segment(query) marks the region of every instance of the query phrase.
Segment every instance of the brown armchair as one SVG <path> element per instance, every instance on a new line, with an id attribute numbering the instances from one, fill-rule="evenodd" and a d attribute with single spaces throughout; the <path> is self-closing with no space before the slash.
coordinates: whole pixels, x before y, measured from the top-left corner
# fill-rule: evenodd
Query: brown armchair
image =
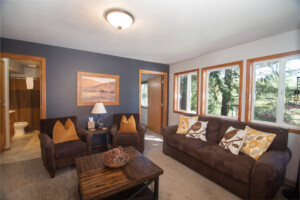
<path id="1" fill-rule="evenodd" d="M 41 154 L 44 165 L 50 173 L 52 179 L 55 175 L 56 168 L 57 169 L 63 168 L 75 164 L 75 158 L 91 154 L 91 142 L 92 134 L 84 130 L 79 128 L 77 123 L 77 119 L 76 115 L 71 117 L 44 119 L 40 120 L 40 132 L 39 136 L 41 149 Z M 68 118 L 70 118 L 74 124 L 78 136 L 81 140 L 76 140 L 60 143 L 54 144 L 52 138 L 53 134 L 53 127 L 58 119 L 64 125 Z"/>
<path id="2" fill-rule="evenodd" d="M 142 153 L 143 153 L 144 149 L 144 137 L 146 130 L 146 129 L 140 122 L 140 117 L 138 113 L 127 113 L 125 114 L 114 114 L 113 117 L 113 125 L 111 126 L 110 133 L 111 134 L 113 139 L 112 140 L 113 147 L 121 146 L 123 147 L 132 146 L 134 147 Z M 118 134 L 117 131 L 119 130 L 120 126 L 121 119 L 123 115 L 125 115 L 127 119 L 132 115 L 134 117 L 138 134 L 134 133 L 126 133 Z"/>

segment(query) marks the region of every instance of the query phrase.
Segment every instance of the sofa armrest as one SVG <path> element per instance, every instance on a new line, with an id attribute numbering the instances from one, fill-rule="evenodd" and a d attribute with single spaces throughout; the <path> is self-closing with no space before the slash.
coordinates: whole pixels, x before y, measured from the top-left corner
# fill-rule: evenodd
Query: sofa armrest
<path id="1" fill-rule="evenodd" d="M 162 134 L 165 139 L 167 136 L 176 134 L 178 127 L 178 125 L 174 125 L 170 126 L 166 126 L 162 128 Z"/>
<path id="2" fill-rule="evenodd" d="M 288 148 L 284 150 L 273 149 L 267 152 L 262 155 L 255 163 L 252 170 L 251 180 L 250 193 L 250 199 L 272 199 L 283 182 L 285 177 L 286 166 L 291 158 L 291 152 Z"/>
<path id="3" fill-rule="evenodd" d="M 117 128 L 117 124 L 113 124 L 110 129 L 110 133 L 112 136 L 112 143 L 113 147 L 116 147 L 117 145 L 117 133 L 118 129 Z"/>
<path id="4" fill-rule="evenodd" d="M 81 140 L 86 143 L 87 149 L 87 154 L 90 155 L 91 153 L 91 142 L 93 135 L 92 133 L 80 128 L 77 128 L 76 132 L 80 139 Z"/>
<path id="5" fill-rule="evenodd" d="M 52 179 L 54 176 L 56 167 L 55 162 L 55 145 L 52 139 L 45 133 L 42 133 L 42 132 L 37 136 L 39 136 L 41 149 L 41 154 L 43 162 L 46 167 L 50 172 Z"/>

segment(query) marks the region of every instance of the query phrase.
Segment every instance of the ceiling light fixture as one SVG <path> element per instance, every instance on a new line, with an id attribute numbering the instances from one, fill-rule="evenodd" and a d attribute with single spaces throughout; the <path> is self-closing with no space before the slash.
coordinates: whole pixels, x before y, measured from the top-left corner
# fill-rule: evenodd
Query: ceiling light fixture
<path id="1" fill-rule="evenodd" d="M 132 14 L 124 10 L 120 9 L 109 9 L 104 12 L 104 16 L 107 21 L 114 27 L 118 30 L 121 30 L 127 28 L 133 24 L 134 20 L 134 18 Z"/>

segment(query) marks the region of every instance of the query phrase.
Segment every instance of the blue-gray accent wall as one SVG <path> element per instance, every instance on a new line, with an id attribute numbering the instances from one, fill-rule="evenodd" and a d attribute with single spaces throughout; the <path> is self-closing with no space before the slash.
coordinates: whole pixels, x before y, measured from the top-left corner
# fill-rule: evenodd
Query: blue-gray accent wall
<path id="1" fill-rule="evenodd" d="M 22 41 L 4 38 L 0 38 L 1 46 L 1 52 L 19 54 L 42 57 L 46 57 L 46 114 L 47 118 L 70 116 L 76 115 L 78 118 L 79 127 L 86 128 L 88 119 L 91 115 L 92 106 L 77 106 L 77 71 L 90 72 L 106 74 L 120 75 L 120 93 L 118 106 L 106 106 L 107 114 L 104 115 L 104 121 L 105 125 L 110 126 L 112 122 L 112 114 L 119 113 L 138 112 L 139 96 L 139 90 L 138 86 L 139 76 L 139 69 L 143 69 L 164 72 L 169 72 L 169 65 L 144 61 L 108 55 L 84 51 L 47 45 Z"/>

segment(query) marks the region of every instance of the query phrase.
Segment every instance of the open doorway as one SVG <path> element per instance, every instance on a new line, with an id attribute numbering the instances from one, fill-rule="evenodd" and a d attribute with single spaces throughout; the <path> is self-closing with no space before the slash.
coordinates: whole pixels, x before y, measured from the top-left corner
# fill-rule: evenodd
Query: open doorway
<path id="1" fill-rule="evenodd" d="M 40 157 L 40 151 L 38 135 L 39 133 L 39 121 L 46 117 L 45 86 L 45 58 L 21 55 L 1 53 L 1 60 L 4 60 L 6 71 L 3 75 L 5 80 L 4 88 L 7 92 L 5 93 L 7 97 L 5 99 L 3 104 L 5 108 L 4 111 L 4 123 L 7 127 L 3 137 L 1 134 L 1 145 L 1 163 L 5 163 L 21 161 Z"/>
<path id="2" fill-rule="evenodd" d="M 141 119 L 141 123 L 143 124 L 150 130 L 157 133 L 161 133 L 161 127 L 166 126 L 167 112 L 167 73 L 147 70 L 140 70 L 139 81 L 139 111 Z"/>

